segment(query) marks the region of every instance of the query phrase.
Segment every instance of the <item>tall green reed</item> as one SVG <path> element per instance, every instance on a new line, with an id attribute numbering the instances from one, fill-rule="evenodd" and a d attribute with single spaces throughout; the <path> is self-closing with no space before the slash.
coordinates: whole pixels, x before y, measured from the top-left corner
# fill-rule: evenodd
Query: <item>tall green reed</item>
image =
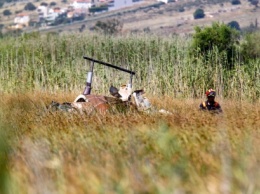
<path id="1" fill-rule="evenodd" d="M 160 95 L 173 95 L 176 97 L 202 97 L 206 89 L 210 87 L 215 88 L 222 97 L 245 99 L 257 99 L 259 96 L 259 61 L 252 61 L 248 64 L 241 64 L 239 59 L 235 60 L 233 70 L 227 70 L 223 68 L 227 62 L 225 55 L 220 54 L 217 49 L 208 53 L 210 59 L 206 62 L 202 57 L 194 55 L 191 56 L 189 51 L 191 40 L 189 37 L 174 36 L 172 37 L 162 37 L 153 35 L 106 36 L 98 34 L 65 34 L 61 35 L 53 34 L 43 34 L 35 33 L 33 34 L 26 34 L 20 37 L 1 39 L 0 53 L 1 57 L 0 64 L 1 84 L 0 82 L 1 90 L 5 92 L 14 92 L 18 90 L 43 90 L 55 92 L 60 91 L 66 92 L 71 91 L 83 91 L 85 86 L 86 72 L 88 71 L 90 62 L 84 60 L 82 56 L 87 56 L 123 67 L 135 71 L 134 82 L 134 87 L 137 89 L 144 87 L 148 93 Z M 128 82 L 129 76 L 124 73 L 110 68 L 95 64 L 93 82 L 93 92 L 100 93 L 107 93 L 110 85 L 118 86 Z"/>

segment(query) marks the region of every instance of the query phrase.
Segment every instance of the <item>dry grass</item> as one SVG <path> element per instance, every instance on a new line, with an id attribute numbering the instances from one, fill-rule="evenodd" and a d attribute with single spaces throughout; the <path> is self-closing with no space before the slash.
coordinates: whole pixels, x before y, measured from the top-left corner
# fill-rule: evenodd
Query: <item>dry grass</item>
<path id="1" fill-rule="evenodd" d="M 58 101 L 69 101 L 75 97 L 71 94 L 53 94 L 36 92 L 24 94 L 12 95 L 4 94 L 1 99 L 1 120 L 8 137 L 8 144 L 12 145 L 9 150 L 9 171 L 10 175 L 8 186 L 10 193 L 87 193 L 171 193 L 175 192 L 188 193 L 258 193 L 260 189 L 260 178 L 258 169 L 260 152 L 257 148 L 259 144 L 260 114 L 260 104 L 251 104 L 246 102 L 228 101 L 224 100 L 220 101 L 224 111 L 223 115 L 213 115 L 198 111 L 198 106 L 201 100 L 185 99 L 175 99 L 169 95 L 159 98 L 151 97 L 152 104 L 158 108 L 165 108 L 173 112 L 173 115 L 125 113 L 102 116 L 71 115 L 58 112 L 48 112 L 44 106 L 54 99 Z"/>

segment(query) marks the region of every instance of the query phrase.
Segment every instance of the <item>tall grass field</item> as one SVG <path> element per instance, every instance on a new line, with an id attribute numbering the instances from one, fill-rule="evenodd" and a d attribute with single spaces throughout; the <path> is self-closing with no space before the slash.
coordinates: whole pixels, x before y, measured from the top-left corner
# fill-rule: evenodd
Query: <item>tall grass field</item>
<path id="1" fill-rule="evenodd" d="M 34 33 L 15 37 L 7 37 L 0 40 L 0 193 L 9 194 L 72 194 L 120 194 L 185 194 L 234 194 L 260 194 L 260 151 L 258 147 L 260 140 L 260 60 L 253 60 L 245 63 L 236 55 L 233 69 L 224 69 L 226 59 L 220 56 L 217 50 L 208 53 L 209 57 L 207 61 L 190 54 L 191 37 L 160 37 L 151 35 L 107 36 L 91 34 L 42 34 Z M 172 114 L 126 112 L 101 115 L 70 114 L 66 112 L 54 112 L 47 109 L 52 100 L 63 102 L 73 101 L 77 95 L 84 91 L 86 76 L 91 64 L 83 56 L 89 57 L 129 69 L 136 72 L 133 78 L 133 89 L 144 89 L 154 108 L 169 110 Z M 95 63 L 92 93 L 110 96 L 109 89 L 111 85 L 118 87 L 129 82 L 130 75 Z M 199 111 L 199 104 L 205 100 L 205 91 L 213 87 L 217 92 L 216 100 L 222 105 L 223 114 L 215 115 Z"/>

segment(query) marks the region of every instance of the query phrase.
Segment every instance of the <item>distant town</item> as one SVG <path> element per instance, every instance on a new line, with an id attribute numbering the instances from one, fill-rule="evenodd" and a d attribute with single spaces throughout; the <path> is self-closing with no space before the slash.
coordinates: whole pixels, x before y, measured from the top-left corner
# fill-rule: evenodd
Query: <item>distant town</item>
<path id="1" fill-rule="evenodd" d="M 7 27 L 7 29 L 12 30 L 16 30 L 20 29 L 21 30 L 30 27 L 42 27 L 53 26 L 62 24 L 71 23 L 77 21 L 84 20 L 86 16 L 88 16 L 101 13 L 119 9 L 130 6 L 143 1 L 144 0 L 74 0 L 73 2 L 64 7 L 59 7 L 55 6 L 55 3 L 48 4 L 43 2 L 40 6 L 36 7 L 31 3 L 27 4 L 29 11 L 35 10 L 37 13 L 37 17 L 32 19 L 29 13 L 22 12 L 17 14 L 14 19 L 14 22 Z"/>

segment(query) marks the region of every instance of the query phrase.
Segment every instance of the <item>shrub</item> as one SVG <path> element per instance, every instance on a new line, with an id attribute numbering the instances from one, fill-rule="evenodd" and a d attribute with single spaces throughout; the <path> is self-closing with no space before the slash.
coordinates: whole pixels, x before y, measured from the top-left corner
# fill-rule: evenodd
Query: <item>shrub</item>
<path id="1" fill-rule="evenodd" d="M 30 2 L 26 4 L 24 8 L 24 10 L 31 11 L 35 10 L 36 8 L 36 6 L 32 3 Z"/>
<path id="2" fill-rule="evenodd" d="M 184 12 L 185 11 L 184 7 L 181 7 L 177 10 L 180 12 Z"/>
<path id="3" fill-rule="evenodd" d="M 43 2 L 39 5 L 44 6 L 46 6 L 47 8 L 48 4 L 49 3 Z"/>
<path id="4" fill-rule="evenodd" d="M 227 24 L 227 25 L 232 28 L 237 30 L 240 31 L 240 26 L 238 22 L 236 21 L 232 21 Z"/>
<path id="5" fill-rule="evenodd" d="M 204 10 L 202 9 L 198 9 L 194 12 L 193 17 L 194 15 L 194 19 L 200 19 L 205 17 Z"/>
<path id="6" fill-rule="evenodd" d="M 255 6 L 256 7 L 258 7 L 259 0 L 250 0 L 251 4 Z"/>
<path id="7" fill-rule="evenodd" d="M 13 13 L 9 10 L 4 10 L 3 13 L 4 16 L 9 16 Z"/>
<path id="8" fill-rule="evenodd" d="M 233 5 L 237 5 L 241 4 L 240 0 L 232 0 L 231 3 Z"/>
<path id="9" fill-rule="evenodd" d="M 242 34 L 248 34 L 253 33 L 259 30 L 258 25 L 258 21 L 259 20 L 255 19 L 255 22 L 250 22 L 250 25 L 242 28 L 241 30 Z"/>
<path id="10" fill-rule="evenodd" d="M 217 49 L 219 53 L 224 55 L 227 57 L 229 69 L 232 65 L 232 63 L 233 57 L 236 52 L 236 43 L 239 37 L 239 34 L 237 30 L 235 30 L 228 26 L 224 24 L 221 24 L 216 22 L 214 23 L 213 23 L 211 27 L 206 27 L 203 29 L 200 27 L 195 27 L 195 33 L 193 36 L 193 41 L 192 48 L 197 51 L 203 56 L 207 59 L 207 54 L 215 49 Z"/>
<path id="11" fill-rule="evenodd" d="M 51 1 L 50 6 L 55 6 L 56 4 L 56 2 L 52 2 Z"/>
<path id="12" fill-rule="evenodd" d="M 255 32 L 253 33 L 247 34 L 245 37 L 245 39 L 241 45 L 241 51 L 243 58 L 243 59 L 247 61 L 251 59 L 255 59 L 260 58 L 260 47 L 259 42 L 260 38 L 260 34 L 259 32 Z"/>
<path id="13" fill-rule="evenodd" d="M 115 19 L 110 19 L 112 20 L 108 20 L 104 22 L 100 21 L 97 21 L 97 22 L 93 28 L 94 30 L 102 32 L 105 34 L 110 34 L 108 35 L 116 34 L 120 32 L 121 32 L 123 25 L 119 20 Z"/>

